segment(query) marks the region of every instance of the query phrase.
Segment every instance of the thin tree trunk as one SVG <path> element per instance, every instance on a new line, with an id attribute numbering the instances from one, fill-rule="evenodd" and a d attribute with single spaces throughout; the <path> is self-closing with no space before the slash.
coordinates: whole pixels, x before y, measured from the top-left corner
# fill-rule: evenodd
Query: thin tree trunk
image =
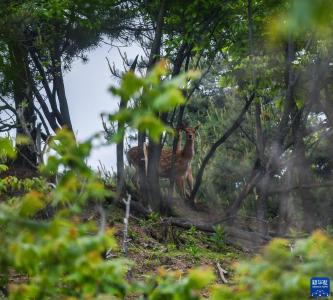
<path id="1" fill-rule="evenodd" d="M 306 186 L 310 184 L 314 181 L 314 177 L 311 171 L 311 165 L 306 156 L 306 149 L 303 137 L 305 136 L 305 123 L 312 108 L 313 104 L 317 102 L 320 97 L 320 93 L 322 86 L 322 81 L 320 74 L 321 74 L 318 61 L 317 61 L 311 71 L 312 79 L 309 95 L 309 99 L 305 105 L 301 110 L 304 114 L 298 114 L 298 121 L 293 129 L 293 134 L 295 141 L 295 163 L 296 177 L 298 180 L 298 184 Z M 303 223 L 304 229 L 308 232 L 314 229 L 316 226 L 317 221 L 320 221 L 320 216 L 317 210 L 314 196 L 312 191 L 307 191 L 303 189 L 299 189 L 299 193 L 303 209 L 303 217 L 304 221 Z"/>
<path id="2" fill-rule="evenodd" d="M 285 235 L 291 227 L 295 227 L 297 221 L 295 217 L 297 211 L 296 210 L 295 198 L 295 194 L 287 191 L 292 187 L 293 177 L 294 176 L 292 168 L 288 168 L 283 178 L 283 186 L 286 191 L 282 192 L 278 195 L 279 207 L 279 214 L 278 212 L 279 219 L 278 226 L 277 230 L 279 235 Z"/>
<path id="3" fill-rule="evenodd" d="M 62 67 L 61 55 L 60 50 L 58 45 L 56 45 L 55 48 L 55 53 L 54 62 L 55 62 L 53 66 L 55 72 L 54 73 L 54 82 L 58 98 L 61 116 L 63 125 L 67 126 L 68 130 L 73 131 L 69 110 L 68 103 L 66 95 L 65 87 L 63 78 Z"/>
<path id="4" fill-rule="evenodd" d="M 173 203 L 173 197 L 175 186 L 175 181 L 176 171 L 175 167 L 176 161 L 176 154 L 177 146 L 180 138 L 181 138 L 177 133 L 173 140 L 171 167 L 170 184 L 168 189 L 167 210 L 168 215 L 171 211 L 171 210 Z M 174 64 L 174 67 L 172 75 L 173 77 L 179 75 L 180 71 L 181 71 L 181 67 L 185 58 L 184 53 L 186 49 L 186 44 L 183 44 L 179 50 Z M 183 117 L 185 110 L 185 105 L 181 105 L 179 108 L 179 112 L 178 115 L 176 129 L 180 128 L 183 122 Z M 189 60 L 190 58 L 188 54 L 185 70 L 186 71 L 188 70 Z"/>
<path id="5" fill-rule="evenodd" d="M 262 130 L 261 117 L 261 104 L 258 99 L 255 104 L 255 121 L 256 143 L 256 153 L 258 160 L 258 168 L 260 173 L 265 159 L 264 154 L 264 139 Z M 257 218 L 262 221 L 266 219 L 267 207 L 267 190 L 269 183 L 269 177 L 266 173 L 256 187 L 257 199 Z M 248 25 L 249 47 L 249 51 L 251 60 L 253 60 L 253 57 L 255 54 L 253 36 L 253 13 L 252 0 L 248 0 Z M 252 84 L 256 83 L 256 74 L 254 64 L 252 61 L 253 70 L 252 68 Z M 259 222 L 260 226 L 259 231 L 263 234 L 267 229 L 263 227 L 267 223 L 263 222 Z"/>
<path id="6" fill-rule="evenodd" d="M 331 127 L 333 128 L 333 100 L 331 92 L 329 90 L 328 86 L 326 86 L 324 92 L 324 97 L 321 97 L 320 100 L 321 105 L 324 112 Z"/>
<path id="7" fill-rule="evenodd" d="M 146 194 L 148 202 L 151 206 L 154 211 L 164 211 L 162 197 L 160 189 L 159 178 L 159 172 L 158 174 L 161 149 L 161 137 L 159 142 L 155 143 L 152 141 L 149 142 L 148 151 L 148 168 L 147 181 L 146 179 L 147 188 L 144 188 L 143 196 Z M 160 56 L 160 52 L 162 41 L 166 4 L 166 0 L 161 0 L 160 7 L 156 22 L 156 30 L 154 39 L 150 53 L 148 65 L 148 71 L 150 71 L 154 65 L 158 60 Z M 142 145 L 139 145 L 140 149 L 140 158 L 144 158 L 143 147 L 143 142 Z M 141 175 L 144 168 L 144 164 L 142 164 L 139 168 L 141 167 Z"/>
<path id="8" fill-rule="evenodd" d="M 272 144 L 270 157 L 263 170 L 264 172 L 262 179 L 259 184 L 259 190 L 262 194 L 261 197 L 265 196 L 265 200 L 259 198 L 258 205 L 257 217 L 266 219 L 266 215 L 263 211 L 267 211 L 267 198 L 269 194 L 270 182 L 273 174 L 281 169 L 281 161 L 280 161 L 283 150 L 283 145 L 287 135 L 290 130 L 298 126 L 296 118 L 300 117 L 298 112 L 296 112 L 296 107 L 294 99 L 294 90 L 297 80 L 292 68 L 292 63 L 295 56 L 295 47 L 292 35 L 289 35 L 286 50 L 286 65 L 285 74 L 286 94 L 284 104 L 284 108 L 282 117 L 276 131 Z M 284 224 L 279 227 L 280 232 L 288 230 L 287 229 L 289 221 L 289 216 L 287 211 L 287 207 L 293 207 L 295 198 L 289 196 L 286 198 L 280 198 L 280 211 L 282 222 L 287 222 Z M 290 117 L 293 121 L 289 123 Z M 290 181 L 285 184 L 290 185 Z"/>
<path id="9" fill-rule="evenodd" d="M 243 189 L 238 196 L 233 202 L 230 206 L 230 207 L 226 209 L 226 211 L 224 215 L 225 218 L 229 218 L 231 224 L 233 220 L 240 208 L 244 200 L 249 194 L 257 184 L 260 180 L 262 175 L 258 170 L 257 163 L 258 165 L 258 160 L 256 160 L 248 180 L 246 184 Z"/>
<path id="10" fill-rule="evenodd" d="M 205 169 L 208 164 L 210 160 L 214 155 L 219 146 L 221 146 L 233 133 L 240 125 L 243 121 L 244 117 L 250 106 L 255 96 L 255 93 L 253 92 L 250 97 L 246 102 L 246 103 L 238 117 L 232 125 L 225 133 L 224 135 L 213 144 L 209 151 L 206 155 L 199 169 L 192 192 L 189 198 L 189 202 L 193 202 L 200 187 Z"/>
<path id="11" fill-rule="evenodd" d="M 28 72 L 27 71 L 28 65 L 27 58 L 27 54 L 24 48 L 13 43 L 9 45 L 10 53 L 10 57 L 12 68 L 16 72 L 11 74 L 10 74 L 13 84 L 13 92 L 16 111 L 20 111 L 20 117 L 17 117 L 17 125 L 16 136 L 22 135 L 32 139 L 29 144 L 21 145 L 22 144 L 17 144 L 18 155 L 14 163 L 17 166 L 35 169 L 37 162 L 37 155 L 34 150 L 33 144 L 35 143 L 34 136 L 36 117 L 34 111 L 34 109 L 31 88 L 29 84 Z"/>
<path id="12" fill-rule="evenodd" d="M 292 71 L 291 67 L 295 52 L 292 36 L 290 36 L 287 43 L 286 60 L 286 70 L 285 74 L 286 88 L 286 94 L 284 104 L 283 114 L 271 143 L 271 150 L 268 161 L 260 168 L 262 171 L 258 171 L 261 161 L 257 159 L 253 170 L 249 180 L 243 191 L 226 212 L 226 216 L 235 215 L 240 208 L 243 201 L 252 189 L 256 186 L 266 186 L 270 181 L 271 175 L 275 170 L 279 170 L 281 164 L 280 159 L 282 152 L 282 147 L 285 139 L 290 129 L 289 122 L 289 118 L 295 104 L 293 96 L 294 92 L 294 88 L 297 81 Z"/>
<path id="13" fill-rule="evenodd" d="M 138 180 L 142 199 L 145 206 L 148 206 L 148 201 L 147 190 L 148 186 L 147 181 L 146 167 L 144 151 L 144 145 L 146 138 L 146 133 L 144 132 L 139 132 L 138 135 L 139 158 L 138 167 Z"/>
<path id="14" fill-rule="evenodd" d="M 124 187 L 124 180 L 125 182 L 124 175 L 124 137 L 123 137 L 120 142 L 118 142 L 116 146 L 117 164 L 117 193 L 119 198 L 123 197 Z M 125 126 L 124 122 L 118 122 L 118 132 L 123 132 L 125 135 Z M 130 68 L 129 72 L 135 72 L 136 67 L 138 58 L 138 54 L 132 64 Z M 119 110 L 123 109 L 127 107 L 127 102 L 122 98 L 120 101 Z"/>

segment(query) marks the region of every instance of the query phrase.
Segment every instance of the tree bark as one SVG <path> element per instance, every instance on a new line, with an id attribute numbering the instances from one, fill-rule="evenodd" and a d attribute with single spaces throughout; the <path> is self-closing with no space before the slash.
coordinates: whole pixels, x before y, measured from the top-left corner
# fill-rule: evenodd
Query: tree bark
<path id="1" fill-rule="evenodd" d="M 148 151 L 148 173 L 146 177 L 145 170 L 144 160 L 143 145 L 144 141 L 143 136 L 140 139 L 140 156 L 142 163 L 140 161 L 139 170 L 139 176 L 144 174 L 143 178 L 146 179 L 144 184 L 141 180 L 143 184 L 143 195 L 147 197 L 148 202 L 154 211 L 158 211 L 162 212 L 164 210 L 162 198 L 159 181 L 159 172 L 158 174 L 161 149 L 161 137 L 159 142 L 155 143 L 152 141 L 149 142 Z M 155 36 L 152 45 L 149 58 L 148 67 L 149 72 L 158 60 L 160 56 L 160 52 L 162 41 L 163 30 L 164 24 L 164 19 L 166 7 L 166 0 L 160 0 L 160 7 L 156 22 L 156 27 Z"/>
<path id="2" fill-rule="evenodd" d="M 264 146 L 264 138 L 262 129 L 261 118 L 261 104 L 258 99 L 255 104 L 255 125 L 256 141 L 256 145 L 257 167 L 259 172 L 262 172 L 262 168 L 265 163 Z M 256 206 L 257 212 L 256 212 L 258 220 L 265 220 L 267 212 L 267 191 L 269 183 L 269 175 L 265 174 L 261 179 L 256 186 L 256 190 L 257 198 Z M 249 47 L 250 58 L 253 60 L 255 53 L 253 37 L 253 13 L 252 0 L 248 0 L 248 25 Z M 255 71 L 254 62 L 252 61 L 252 84 L 254 84 L 257 80 Z M 263 233 L 266 232 L 265 222 L 261 222 L 260 225 L 259 232 Z"/>
<path id="3" fill-rule="evenodd" d="M 264 205 L 263 202 L 268 195 L 267 186 L 268 188 L 273 173 L 280 168 L 281 164 L 280 158 L 283 151 L 283 143 L 290 129 L 290 123 L 289 121 L 290 115 L 295 105 L 294 98 L 294 87 L 297 82 L 295 74 L 292 71 L 292 63 L 295 53 L 294 42 L 290 34 L 287 44 L 286 55 L 286 69 L 285 74 L 286 88 L 286 92 L 284 104 L 283 114 L 278 125 L 271 143 L 271 149 L 269 157 L 263 166 L 261 166 L 262 161 L 257 157 L 252 174 L 246 186 L 239 196 L 234 202 L 228 210 L 227 208 L 226 216 L 235 215 L 240 208 L 242 203 L 245 198 L 254 187 L 255 186 L 265 190 L 260 190 L 260 193 L 266 193 L 262 196 L 265 198 L 260 200 L 261 204 L 259 205 Z M 265 207 L 261 207 L 260 210 L 265 210 Z M 263 217 L 261 214 L 259 217 Z"/>
<path id="4" fill-rule="evenodd" d="M 15 43 L 11 43 L 9 47 L 12 70 L 16 70 L 10 74 L 13 84 L 13 92 L 16 111 L 20 111 L 16 120 L 17 124 L 16 137 L 20 135 L 28 137 L 30 144 L 17 144 L 16 147 L 18 151 L 18 155 L 14 162 L 15 167 L 16 166 L 35 169 L 37 165 L 37 154 L 34 150 L 33 144 L 35 143 L 34 137 L 34 132 L 36 119 L 33 102 L 31 88 L 29 84 L 28 74 L 27 67 L 28 69 L 27 53 L 25 49 Z"/>
<path id="5" fill-rule="evenodd" d="M 317 102 L 320 97 L 320 91 L 322 87 L 322 79 L 320 75 L 321 74 L 318 61 L 316 61 L 311 72 L 312 76 L 308 100 L 304 107 L 299 110 L 303 113 L 297 114 L 297 121 L 292 129 L 295 142 L 295 150 L 294 159 L 296 175 L 297 183 L 303 186 L 310 185 L 315 179 L 311 171 L 311 164 L 306 156 L 306 146 L 303 138 L 305 135 L 305 123 L 312 108 L 313 104 Z M 315 198 L 312 191 L 301 189 L 298 190 L 303 208 L 303 225 L 305 230 L 309 232 L 315 228 L 320 219 L 320 215 L 316 207 Z"/>
<path id="6" fill-rule="evenodd" d="M 58 98 L 61 117 L 61 121 L 62 125 L 67 127 L 70 131 L 73 131 L 73 129 L 69 111 L 64 82 L 63 78 L 62 67 L 61 54 L 59 45 L 55 45 L 55 51 L 53 59 L 54 77 L 54 81 L 56 92 Z"/>
<path id="7" fill-rule="evenodd" d="M 120 142 L 118 142 L 116 146 L 117 166 L 117 192 L 118 198 L 121 198 L 124 192 L 124 181 L 125 183 L 124 174 L 124 137 L 123 137 Z M 138 58 L 138 54 L 132 64 L 130 68 L 129 72 L 135 72 L 136 67 Z M 125 124 L 122 122 L 118 122 L 118 132 L 123 132 L 125 135 Z M 120 101 L 119 110 L 123 109 L 127 107 L 127 102 L 122 98 Z"/>
<path id="8" fill-rule="evenodd" d="M 226 211 L 224 215 L 225 218 L 230 218 L 230 223 L 232 223 L 234 215 L 235 217 L 241 206 L 244 200 L 249 194 L 257 184 L 260 180 L 262 175 L 261 174 L 258 170 L 257 165 L 258 161 L 256 161 L 253 168 L 248 180 L 242 191 L 241 191 L 239 195 L 233 202 L 230 206 L 230 207 L 226 209 Z"/>
<path id="9" fill-rule="evenodd" d="M 173 197 L 175 185 L 175 181 L 176 171 L 175 167 L 176 161 L 176 154 L 177 146 L 178 142 L 181 137 L 176 134 L 173 140 L 172 152 L 171 167 L 170 184 L 168 190 L 167 209 L 167 213 L 170 214 L 173 203 Z M 185 42 L 180 48 L 177 54 L 176 61 L 175 59 L 172 77 L 179 75 L 183 62 L 186 57 L 184 56 L 187 46 Z M 183 117 L 185 110 L 185 104 L 179 107 L 179 110 L 176 127 L 177 129 L 181 127 L 183 121 Z M 186 66 L 185 67 L 185 73 L 188 69 L 189 61 L 190 58 L 188 54 Z"/>

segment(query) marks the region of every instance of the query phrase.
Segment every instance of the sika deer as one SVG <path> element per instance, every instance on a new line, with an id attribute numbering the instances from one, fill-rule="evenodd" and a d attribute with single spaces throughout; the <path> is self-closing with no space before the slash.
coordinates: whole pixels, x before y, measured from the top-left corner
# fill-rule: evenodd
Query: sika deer
<path id="1" fill-rule="evenodd" d="M 179 138 L 176 151 L 175 172 L 175 178 L 176 184 L 180 191 L 181 196 L 185 198 L 185 179 L 186 179 L 191 189 L 193 186 L 193 178 L 190 164 L 192 159 L 194 155 L 194 146 L 195 134 L 198 126 L 194 128 L 187 128 L 183 129 L 186 134 L 186 141 L 183 149 L 181 149 L 181 139 Z M 168 150 L 162 150 L 160 159 L 159 168 L 159 176 L 163 178 L 171 178 L 172 158 L 172 150 L 166 149 Z M 130 165 L 132 165 L 138 170 L 139 156 L 139 147 L 134 147 L 130 148 L 127 154 L 127 158 Z M 148 155 L 145 155 L 146 162 Z"/>
<path id="2" fill-rule="evenodd" d="M 183 181 L 186 180 L 190 190 L 190 194 L 192 192 L 193 188 L 193 177 L 191 165 L 190 163 L 187 172 L 183 178 Z M 182 150 L 181 146 L 182 136 L 182 132 L 183 130 L 186 131 L 186 127 L 184 125 L 180 125 L 182 126 L 178 129 L 178 139 L 176 147 L 176 153 L 180 153 Z M 182 186 L 184 186 L 184 183 L 181 183 Z M 185 190 L 185 187 L 184 188 Z"/>

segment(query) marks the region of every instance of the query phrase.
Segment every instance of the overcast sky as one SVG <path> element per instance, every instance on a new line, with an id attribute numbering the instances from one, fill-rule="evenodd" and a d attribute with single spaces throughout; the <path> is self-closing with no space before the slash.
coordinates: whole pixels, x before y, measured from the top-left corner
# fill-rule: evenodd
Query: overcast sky
<path id="1" fill-rule="evenodd" d="M 74 61 L 71 71 L 65 75 L 65 82 L 68 102 L 73 126 L 76 135 L 79 141 L 85 140 L 95 133 L 103 130 L 100 116 L 101 112 L 110 112 L 115 111 L 118 107 L 118 103 L 117 99 L 113 98 L 108 89 L 110 85 L 117 84 L 117 80 L 111 77 L 105 56 L 108 57 L 111 63 L 115 62 L 117 68 L 122 69 L 122 63 L 121 58 L 116 48 L 110 50 L 110 46 L 103 44 L 102 46 L 94 50 L 88 54 L 88 63 L 83 64 L 80 60 Z M 115 146 L 113 145 L 94 150 L 88 164 L 95 168 L 99 165 L 99 160 L 109 170 L 116 169 L 116 157 Z M 138 47 L 135 46 L 121 49 L 127 52 L 129 58 L 134 58 L 138 52 Z"/>

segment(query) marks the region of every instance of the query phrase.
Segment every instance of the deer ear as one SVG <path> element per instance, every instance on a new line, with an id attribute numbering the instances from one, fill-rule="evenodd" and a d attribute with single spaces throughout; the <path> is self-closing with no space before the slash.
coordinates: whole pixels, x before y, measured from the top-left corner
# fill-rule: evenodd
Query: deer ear
<path id="1" fill-rule="evenodd" d="M 199 124 L 195 127 L 194 128 L 196 131 L 200 126 L 200 124 Z"/>

